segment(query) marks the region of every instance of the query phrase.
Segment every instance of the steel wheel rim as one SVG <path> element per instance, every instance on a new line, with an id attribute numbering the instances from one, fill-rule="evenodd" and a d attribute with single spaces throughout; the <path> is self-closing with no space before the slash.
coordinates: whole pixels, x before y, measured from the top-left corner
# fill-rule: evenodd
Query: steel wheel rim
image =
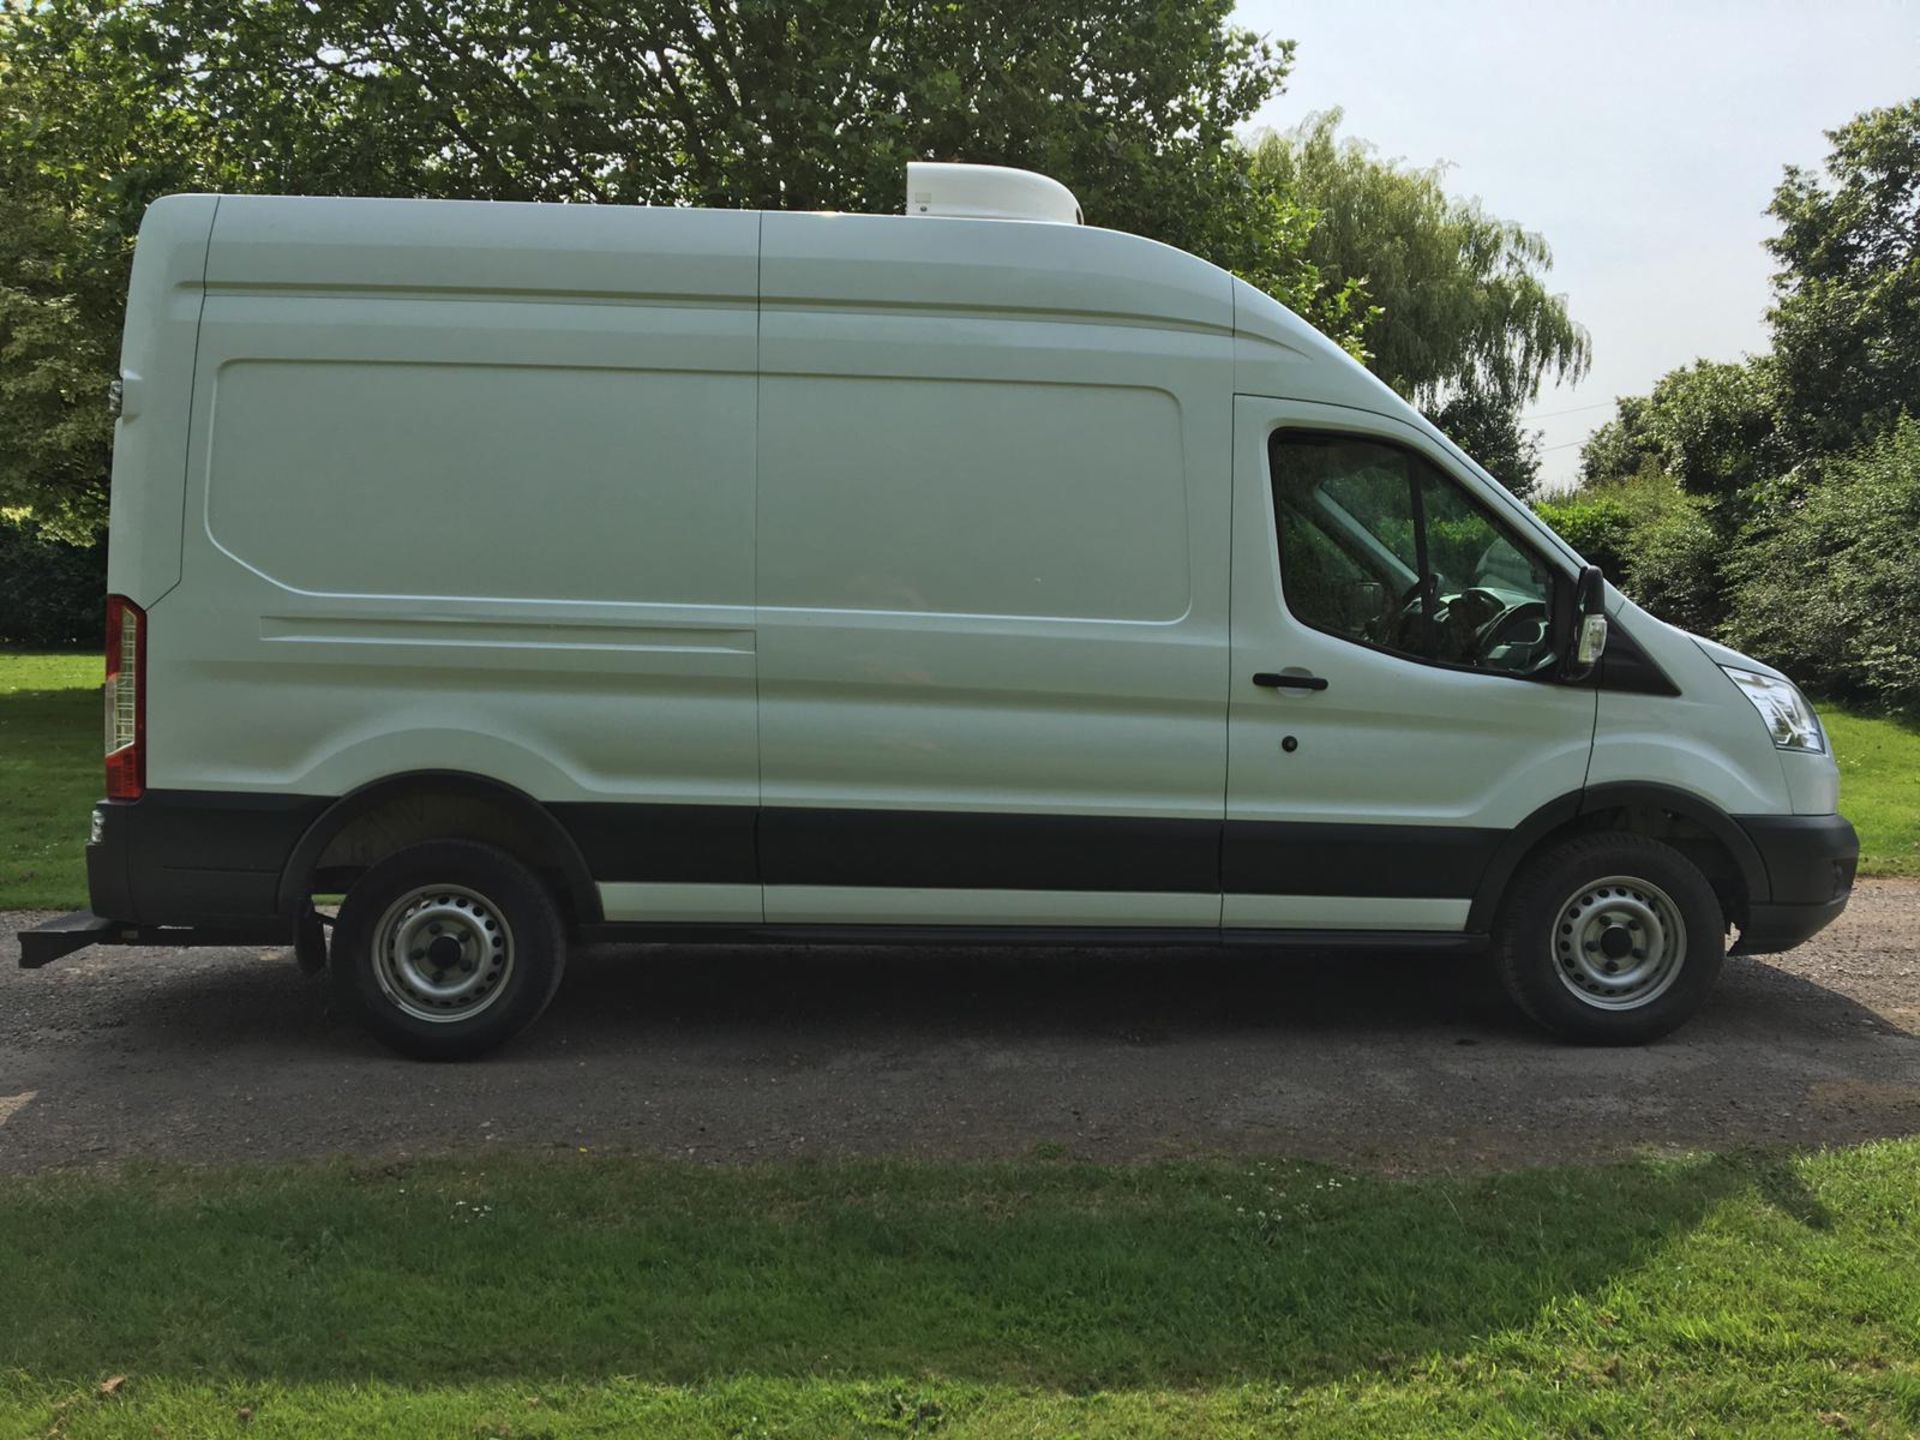
<path id="1" fill-rule="evenodd" d="M 402 1013 L 428 1023 L 442 1024 L 466 1021 L 493 1005 L 503 992 L 515 964 L 515 944 L 510 926 L 493 902 L 464 886 L 421 886 L 397 898 L 384 913 L 374 931 L 374 972 L 384 997 Z"/>
<path id="2" fill-rule="evenodd" d="M 1581 886 L 1557 908 L 1551 942 L 1555 972 L 1570 993 L 1592 1008 L 1617 1011 L 1639 1008 L 1654 1002 L 1672 986 L 1684 967 L 1687 944 L 1686 924 L 1677 904 L 1662 888 L 1639 877 L 1611 876 Z"/>

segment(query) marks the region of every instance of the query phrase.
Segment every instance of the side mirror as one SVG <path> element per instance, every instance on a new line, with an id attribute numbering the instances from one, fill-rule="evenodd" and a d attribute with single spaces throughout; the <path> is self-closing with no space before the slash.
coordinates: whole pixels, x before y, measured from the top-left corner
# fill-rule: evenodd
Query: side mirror
<path id="1" fill-rule="evenodd" d="M 1600 567 L 1588 564 L 1581 572 L 1572 590 L 1569 612 L 1558 628 L 1562 645 L 1561 676 L 1570 681 L 1583 681 L 1592 674 L 1604 653 L 1609 626 L 1605 613 L 1605 579 Z"/>

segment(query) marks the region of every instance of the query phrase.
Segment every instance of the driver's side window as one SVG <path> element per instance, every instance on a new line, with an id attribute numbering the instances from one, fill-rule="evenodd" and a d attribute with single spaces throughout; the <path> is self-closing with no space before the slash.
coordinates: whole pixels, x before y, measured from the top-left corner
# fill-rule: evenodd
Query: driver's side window
<path id="1" fill-rule="evenodd" d="M 1280 432 L 1271 443 L 1271 465 L 1283 591 L 1288 610 L 1305 625 L 1363 645 L 1434 663 L 1525 674 L 1543 674 L 1552 669 L 1552 571 L 1480 502 L 1429 462 L 1410 450 L 1362 437 L 1330 433 Z"/>

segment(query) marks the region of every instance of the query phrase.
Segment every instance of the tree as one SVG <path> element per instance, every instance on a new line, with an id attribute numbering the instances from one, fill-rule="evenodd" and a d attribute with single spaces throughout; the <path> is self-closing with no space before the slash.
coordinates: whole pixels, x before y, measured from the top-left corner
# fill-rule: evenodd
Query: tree
<path id="1" fill-rule="evenodd" d="M 1467 389 L 1455 394 L 1430 415 L 1434 424 L 1515 495 L 1526 499 L 1537 488 L 1540 463 L 1539 431 L 1526 428 L 1513 405 L 1477 389 Z"/>
<path id="2" fill-rule="evenodd" d="M 1600 562 L 1645 606 L 1672 622 L 1703 633 L 1716 629 L 1725 613 L 1723 567 L 1763 485 L 1782 467 L 1772 366 L 1765 358 L 1736 363 L 1699 361 L 1663 375 L 1649 395 L 1620 397 L 1615 418 L 1595 431 L 1581 451 L 1581 498 L 1620 518 L 1621 527 L 1608 533 L 1613 562 Z"/>
<path id="3" fill-rule="evenodd" d="M 256 127 L 227 124 L 197 89 L 193 30 L 150 4 L 64 0 L 0 0 L 0 507 L 28 507 L 41 528 L 60 539 L 85 542 L 104 524 L 111 425 L 105 402 L 116 361 L 133 241 L 147 203 L 171 190 L 256 188 Z M 261 104 L 262 123 L 288 112 Z"/>
<path id="4" fill-rule="evenodd" d="M 1774 277 L 1775 302 L 1769 314 L 1787 436 L 1797 458 L 1837 451 L 1886 432 L 1901 414 L 1920 414 L 1920 100 L 1867 112 L 1831 133 L 1824 178 L 1790 166 L 1769 208 L 1782 230 L 1767 246 L 1783 268 Z"/>
<path id="5" fill-rule="evenodd" d="M 77 538 L 103 521 L 108 431 L 98 402 L 111 375 L 133 234 L 147 202 L 178 189 L 898 211 L 908 158 L 961 159 L 1042 169 L 1074 187 L 1091 222 L 1161 238 L 1238 271 L 1346 342 L 1358 323 L 1341 284 L 1325 285 L 1305 253 L 1312 216 L 1259 179 L 1231 133 L 1284 84 L 1292 50 L 1229 24 L 1231 0 L 1142 7 L 1119 0 L 984 0 L 964 5 L 918 0 L 437 0 L 0 0 L 0 399 L 9 413 L 0 436 L 0 504 L 31 506 L 45 525 Z"/>
<path id="6" fill-rule="evenodd" d="M 106 393 L 117 347 L 116 299 L 94 282 L 102 271 L 89 267 L 88 252 L 98 252 L 98 234 L 73 229 L 60 211 L 0 177 L 0 332 L 0 506 L 33 507 L 51 532 L 77 542 L 87 539 L 106 520 L 105 486 L 111 434 Z"/>
<path id="7" fill-rule="evenodd" d="M 1580 450 L 1578 487 L 1582 489 L 1660 470 L 1655 449 L 1645 432 L 1644 413 L 1648 400 L 1642 396 L 1620 396 L 1615 399 L 1615 418 L 1600 425 L 1585 440 Z"/>
<path id="8" fill-rule="evenodd" d="M 1537 439 L 1523 431 L 1519 415 L 1548 379 L 1571 382 L 1586 373 L 1589 339 L 1545 282 L 1552 255 L 1543 238 L 1444 191 L 1442 168 L 1415 169 L 1380 157 L 1367 144 L 1337 136 L 1342 113 L 1336 110 L 1313 117 L 1292 133 L 1264 135 L 1255 146 L 1255 175 L 1311 210 L 1315 220 L 1305 251 L 1328 292 L 1351 291 L 1369 368 L 1412 402 L 1463 428 L 1454 438 L 1500 476 L 1523 489 L 1533 483 Z"/>
<path id="9" fill-rule="evenodd" d="M 33 649 L 86 647 L 98 652 L 104 633 L 105 546 L 82 547 L 47 541 L 32 525 L 0 515 L 0 595 L 7 597 L 0 609 L 0 645 Z"/>
<path id="10" fill-rule="evenodd" d="M 1734 562 L 1729 637 L 1734 643 L 1787 667 L 1801 683 L 1832 693 L 1860 695 L 1911 712 L 1920 712 L 1920 575 L 1912 563 L 1912 539 L 1920 527 L 1920 420 L 1901 416 L 1882 436 L 1824 464 L 1820 481 L 1795 503 L 1770 514 L 1754 526 Z"/>
<path id="11" fill-rule="evenodd" d="M 85 24 L 58 9 L 9 0 L 0 12 L 0 506 L 32 505 L 43 523 L 75 540 L 88 536 L 105 518 L 104 478 L 111 430 L 105 397 L 118 347 L 119 312 L 131 242 L 147 193 L 181 186 L 199 167 L 177 164 L 180 148 L 168 140 L 166 120 L 145 125 L 140 117 L 165 115 L 165 107 L 139 87 L 148 61 L 117 53 L 128 32 L 111 17 Z M 84 110 L 73 103 L 83 93 L 95 98 Z M 119 94 L 122 106 L 104 103 Z"/>
<path id="12" fill-rule="evenodd" d="M 1821 175 L 1789 167 L 1769 209 L 1781 231 L 1768 245 L 1776 259 L 1771 352 L 1733 364 L 1702 360 L 1664 375 L 1647 395 L 1620 398 L 1615 418 L 1595 432 L 1582 451 L 1580 493 L 1555 511 L 1554 523 L 1581 526 L 1615 555 L 1635 596 L 1664 616 L 1696 629 L 1721 628 L 1730 640 L 1826 691 L 1867 696 L 1910 709 L 1920 703 L 1920 597 L 1906 553 L 1920 514 L 1920 188 L 1920 100 L 1860 115 L 1828 135 L 1832 148 Z"/>
<path id="13" fill-rule="evenodd" d="M 1717 502 L 1731 501 L 1785 466 L 1778 436 L 1778 406 L 1773 364 L 1764 358 L 1735 363 L 1701 360 L 1663 375 L 1648 396 L 1619 398 L 1616 418 L 1594 432 L 1581 451 L 1581 478 L 1586 484 L 1618 480 L 1651 470 L 1672 476 L 1687 493 Z"/>

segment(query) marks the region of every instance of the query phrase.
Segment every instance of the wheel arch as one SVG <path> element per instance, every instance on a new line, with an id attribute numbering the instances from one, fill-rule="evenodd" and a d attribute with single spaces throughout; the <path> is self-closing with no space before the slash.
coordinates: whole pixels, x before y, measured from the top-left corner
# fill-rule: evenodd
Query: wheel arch
<path id="1" fill-rule="evenodd" d="M 1671 843 L 1703 870 L 1719 897 L 1728 920 L 1742 924 L 1749 904 L 1770 898 L 1769 880 L 1757 847 L 1737 822 L 1710 800 L 1673 786 L 1650 782 L 1617 782 L 1588 787 L 1544 804 L 1511 832 L 1492 855 L 1473 899 L 1466 929 L 1473 933 L 1490 933 L 1515 873 L 1525 860 L 1542 847 L 1566 836 L 1616 830 L 1648 835 Z"/>
<path id="2" fill-rule="evenodd" d="M 565 826 L 540 802 L 510 784 L 468 772 L 435 770 L 406 772 L 370 782 L 335 801 L 303 833 L 282 870 L 276 897 L 281 912 L 296 917 L 312 892 L 341 886 L 375 861 L 410 844 L 432 839 L 471 839 L 495 844 L 550 880 L 570 926 L 597 924 L 604 918 L 598 891 L 580 848 Z"/>

